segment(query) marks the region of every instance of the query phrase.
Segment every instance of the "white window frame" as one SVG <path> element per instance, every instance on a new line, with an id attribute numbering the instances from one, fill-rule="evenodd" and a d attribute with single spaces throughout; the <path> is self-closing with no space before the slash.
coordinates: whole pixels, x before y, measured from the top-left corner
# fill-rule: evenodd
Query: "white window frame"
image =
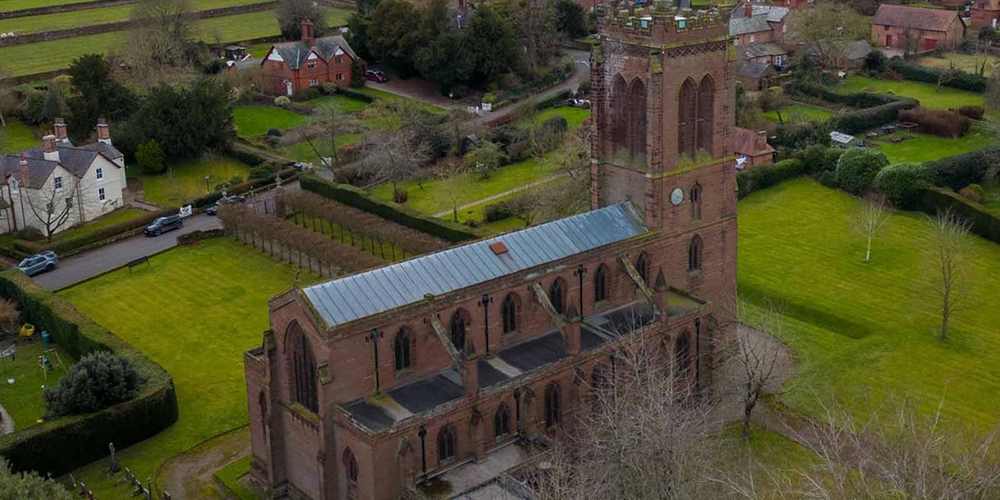
<path id="1" fill-rule="evenodd" d="M 98 200 L 101 201 L 105 201 L 106 199 L 106 195 L 105 188 L 99 188 L 98 191 Z"/>
<path id="2" fill-rule="evenodd" d="M 307 67 L 310 69 L 314 69 L 316 66 L 316 61 L 308 61 L 307 63 Z"/>
<path id="3" fill-rule="evenodd" d="M 54 186 L 56 190 L 57 191 L 61 191 L 63 187 L 62 178 L 61 176 L 57 176 L 55 177 L 54 178 Z"/>
<path id="4" fill-rule="evenodd" d="M 341 81 L 345 80 L 344 75 L 343 73 L 338 73 L 336 76 L 336 80 L 339 81 Z"/>
<path id="5" fill-rule="evenodd" d="M 98 180 L 102 180 L 104 177 L 102 168 L 97 168 L 96 171 L 96 179 Z"/>
<path id="6" fill-rule="evenodd" d="M 312 88 L 313 87 L 319 86 L 319 79 L 317 78 L 313 78 L 309 80 L 309 84 Z"/>

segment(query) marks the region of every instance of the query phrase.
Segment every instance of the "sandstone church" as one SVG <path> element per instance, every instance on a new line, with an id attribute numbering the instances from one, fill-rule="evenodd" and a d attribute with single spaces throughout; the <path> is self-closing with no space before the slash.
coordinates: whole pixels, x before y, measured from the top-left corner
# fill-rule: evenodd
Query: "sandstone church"
<path id="1" fill-rule="evenodd" d="M 269 301 L 270 325 L 261 346 L 244 355 L 252 445 L 252 477 L 273 498 L 385 500 L 422 497 L 416 486 L 432 477 L 449 481 L 454 496 L 493 498 L 512 486 L 482 475 L 490 469 L 531 459 L 531 452 L 573 430 L 576 412 L 584 411 L 596 385 L 613 365 L 616 346 L 630 335 L 647 335 L 662 345 L 667 361 L 683 368 L 693 387 L 705 387 L 711 378 L 712 340 L 732 326 L 736 287 L 737 241 L 736 192 L 732 143 L 735 110 L 734 49 L 728 35 L 726 12 L 662 9 L 599 11 L 602 40 L 591 56 L 592 108 L 591 211 L 308 287 L 289 290 Z"/>

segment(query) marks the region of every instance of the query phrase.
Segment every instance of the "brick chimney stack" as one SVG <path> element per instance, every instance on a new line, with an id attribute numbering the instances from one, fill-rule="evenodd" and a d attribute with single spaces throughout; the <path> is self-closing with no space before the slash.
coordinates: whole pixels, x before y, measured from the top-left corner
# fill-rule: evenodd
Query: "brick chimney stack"
<path id="1" fill-rule="evenodd" d="M 766 149 L 767 145 L 767 131 L 757 131 L 757 149 L 760 150 Z"/>
<path id="2" fill-rule="evenodd" d="M 56 143 L 56 136 L 50 133 L 42 138 L 44 150 L 44 157 L 46 160 L 58 162 L 59 160 L 59 155 Z"/>
<path id="3" fill-rule="evenodd" d="M 69 142 L 67 132 L 67 128 L 65 123 L 62 118 L 56 118 L 54 125 L 54 133 L 57 140 L 61 142 L 67 143 Z"/>
<path id="4" fill-rule="evenodd" d="M 96 128 L 98 141 L 108 145 L 112 145 L 109 128 L 106 122 L 105 118 L 101 117 L 98 121 Z"/>
<path id="5" fill-rule="evenodd" d="M 744 11 L 745 17 L 750 18 L 752 18 L 753 14 L 753 7 L 751 1 L 752 0 L 746 0 L 744 4 Z"/>
<path id="6" fill-rule="evenodd" d="M 23 153 L 20 156 L 20 161 L 19 163 L 21 175 L 20 182 L 23 184 L 27 182 L 28 180 L 29 171 L 28 167 L 28 163 Z"/>
<path id="7" fill-rule="evenodd" d="M 304 43 L 310 47 L 313 47 L 315 43 L 314 26 L 312 22 L 308 19 L 303 19 L 301 26 L 301 39 Z"/>

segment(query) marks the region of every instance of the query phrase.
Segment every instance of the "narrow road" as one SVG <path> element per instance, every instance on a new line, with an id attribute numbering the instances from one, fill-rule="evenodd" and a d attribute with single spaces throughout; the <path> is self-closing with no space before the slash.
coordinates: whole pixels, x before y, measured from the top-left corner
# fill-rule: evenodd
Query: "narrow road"
<path id="1" fill-rule="evenodd" d="M 493 201 L 508 195 L 513 194 L 538 186 L 542 185 L 567 175 L 568 174 L 558 174 L 530 183 L 496 194 L 468 203 L 458 207 L 458 211 L 462 211 L 477 205 Z M 441 218 L 453 214 L 451 209 L 433 215 L 434 217 Z"/>

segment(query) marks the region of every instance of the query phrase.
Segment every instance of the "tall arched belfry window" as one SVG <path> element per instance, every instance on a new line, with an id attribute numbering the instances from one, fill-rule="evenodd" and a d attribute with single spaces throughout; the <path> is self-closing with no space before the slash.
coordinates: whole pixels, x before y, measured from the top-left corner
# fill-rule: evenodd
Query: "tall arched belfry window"
<path id="1" fill-rule="evenodd" d="M 305 334 L 297 322 L 293 322 L 289 327 L 286 336 L 286 345 L 290 363 L 290 375 L 294 402 L 315 413 L 318 409 L 316 363 Z"/>
<path id="2" fill-rule="evenodd" d="M 686 155 L 693 158 L 696 150 L 696 138 L 697 132 L 696 128 L 697 110 L 697 90 L 693 80 L 689 79 L 685 80 L 681 88 L 679 96 L 678 152 L 682 156 Z"/>
<path id="3" fill-rule="evenodd" d="M 633 158 L 639 155 L 645 154 L 646 148 L 646 89 L 642 80 L 636 77 L 629 86 L 626 118 L 627 122 L 626 126 L 628 131 L 627 136 L 629 155 Z"/>
<path id="4" fill-rule="evenodd" d="M 701 81 L 698 91 L 698 103 L 697 148 L 712 154 L 713 150 L 714 132 L 714 107 L 715 87 L 714 82 L 710 76 L 706 75 Z"/>

